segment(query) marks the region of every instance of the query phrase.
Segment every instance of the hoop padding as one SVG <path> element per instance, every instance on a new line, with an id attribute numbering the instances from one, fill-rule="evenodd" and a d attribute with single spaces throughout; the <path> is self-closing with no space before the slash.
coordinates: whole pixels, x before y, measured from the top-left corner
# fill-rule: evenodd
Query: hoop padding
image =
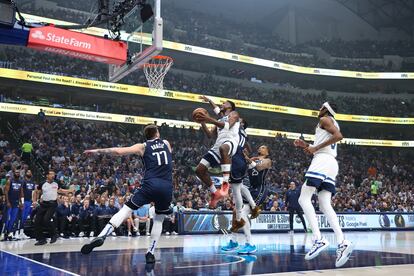
<path id="1" fill-rule="evenodd" d="M 144 72 L 147 79 L 148 83 L 150 89 L 159 90 L 163 90 L 163 81 L 165 76 L 171 67 L 173 63 L 173 59 L 170 57 L 157 55 L 152 58 L 149 62 L 144 64 L 143 67 Z"/>

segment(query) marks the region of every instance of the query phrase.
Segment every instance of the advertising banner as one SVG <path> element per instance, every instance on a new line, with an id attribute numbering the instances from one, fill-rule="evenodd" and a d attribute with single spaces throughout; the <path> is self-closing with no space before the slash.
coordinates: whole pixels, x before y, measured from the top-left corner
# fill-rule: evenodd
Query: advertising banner
<path id="1" fill-rule="evenodd" d="M 46 27 L 32 28 L 29 33 L 28 46 L 30 48 L 46 51 L 81 59 L 84 59 L 97 62 L 121 65 L 125 63 L 127 58 L 127 43 L 120 41 L 115 41 L 81 33 L 53 27 L 54 26 L 48 26 Z"/>
<path id="2" fill-rule="evenodd" d="M 389 230 L 414 228 L 414 213 L 341 213 L 337 215 L 341 228 L 348 230 Z M 196 234 L 217 232 L 221 230 L 229 231 L 231 226 L 232 216 L 232 212 L 185 212 L 181 214 L 180 232 L 188 234 Z M 251 228 L 252 232 L 266 232 L 289 231 L 289 214 L 282 212 L 278 213 L 264 212 L 257 218 L 251 221 Z M 331 227 L 325 216 L 317 213 L 318 223 L 321 230 L 330 230 Z M 303 230 L 303 227 L 298 216 L 294 215 L 294 230 Z"/>
<path id="3" fill-rule="evenodd" d="M 164 123 L 171 127 L 200 129 L 200 124 L 194 122 L 168 119 L 147 117 L 128 115 L 107 113 L 79 110 L 60 108 L 39 106 L 22 104 L 6 103 L 0 103 L 0 112 L 7 112 L 36 115 L 42 108 L 47 116 L 90 120 L 110 122 L 144 125 L 156 122 L 159 126 Z M 414 141 L 379 140 L 348 138 L 344 138 L 340 143 L 361 146 L 375 146 L 398 147 L 414 147 Z M 296 139 L 302 137 L 308 141 L 314 141 L 314 135 L 263 129 L 247 128 L 247 135 L 266 137 L 284 136 L 288 139 Z"/>
<path id="4" fill-rule="evenodd" d="M 109 91 L 117 93 L 125 93 L 143 96 L 149 96 L 169 99 L 202 103 L 201 94 L 168 90 L 152 91 L 145 87 L 122 84 L 99 81 L 64 76 L 17 70 L 0 68 L 0 77 L 14 79 L 44 83 L 92 89 L 96 91 Z M 230 99 L 235 103 L 237 107 L 259 111 L 279 113 L 309 117 L 317 117 L 318 111 L 314 110 L 291 107 L 234 99 Z M 345 114 L 337 114 L 335 118 L 339 121 L 343 121 L 367 123 L 399 124 L 410 125 L 414 124 L 414 118 L 383 117 Z M 229 98 L 210 96 L 208 97 L 217 103 L 222 103 Z"/>

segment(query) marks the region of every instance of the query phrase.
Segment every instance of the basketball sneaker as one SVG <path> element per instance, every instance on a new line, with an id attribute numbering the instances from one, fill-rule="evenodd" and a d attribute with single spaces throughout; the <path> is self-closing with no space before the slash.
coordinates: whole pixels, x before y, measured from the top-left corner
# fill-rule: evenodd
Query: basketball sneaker
<path id="1" fill-rule="evenodd" d="M 150 264 L 155 263 L 156 259 L 155 261 L 155 257 L 151 252 L 147 252 L 145 256 L 146 262 L 148 264 Z"/>
<path id="2" fill-rule="evenodd" d="M 230 231 L 234 233 L 236 232 L 243 227 L 244 227 L 245 223 L 244 219 L 242 217 L 239 221 L 235 220 L 232 222 L 232 226 L 230 230 Z"/>
<path id="3" fill-rule="evenodd" d="M 340 244 L 339 244 L 336 252 L 337 256 L 335 264 L 336 267 L 340 267 L 344 265 L 349 259 L 349 258 L 351 255 L 354 248 L 354 244 L 351 242 L 347 240 L 345 240 Z"/>
<path id="4" fill-rule="evenodd" d="M 81 253 L 84 254 L 89 254 L 95 247 L 99 247 L 103 245 L 105 240 L 105 237 L 98 237 L 94 239 L 89 243 L 84 245 L 81 249 Z"/>
<path id="5" fill-rule="evenodd" d="M 209 208 L 211 209 L 215 209 L 217 205 L 218 202 L 223 198 L 224 198 L 224 193 L 220 190 L 222 189 L 217 189 L 216 192 L 212 193 L 210 202 L 209 203 Z"/>
<path id="6" fill-rule="evenodd" d="M 239 254 L 242 254 L 240 255 L 247 254 L 251 254 L 256 252 L 257 251 L 257 247 L 254 245 L 247 243 L 245 245 L 236 251 L 238 255 Z"/>
<path id="7" fill-rule="evenodd" d="M 251 209 L 251 217 L 249 218 L 253 219 L 257 218 L 260 214 L 262 210 L 261 210 L 259 206 L 254 207 L 256 208 Z"/>
<path id="8" fill-rule="evenodd" d="M 221 250 L 224 251 L 232 251 L 236 250 L 239 246 L 238 242 L 236 241 L 230 240 L 228 244 L 225 246 L 221 247 Z"/>
<path id="9" fill-rule="evenodd" d="M 305 260 L 309 260 L 313 259 L 318 256 L 321 252 L 329 246 L 329 241 L 324 238 L 319 239 L 321 240 L 315 240 L 313 245 L 310 250 L 305 256 Z"/>

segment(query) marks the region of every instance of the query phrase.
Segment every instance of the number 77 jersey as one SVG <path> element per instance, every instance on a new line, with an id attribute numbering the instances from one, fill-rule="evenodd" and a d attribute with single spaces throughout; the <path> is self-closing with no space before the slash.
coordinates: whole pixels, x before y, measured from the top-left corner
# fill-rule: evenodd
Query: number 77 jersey
<path id="1" fill-rule="evenodd" d="M 159 139 L 155 139 L 153 140 L 149 140 L 144 143 L 145 147 L 144 155 L 142 157 L 145 169 L 144 174 L 144 180 L 155 178 L 163 179 L 168 181 L 172 181 L 172 155 L 168 146 L 163 140 Z"/>

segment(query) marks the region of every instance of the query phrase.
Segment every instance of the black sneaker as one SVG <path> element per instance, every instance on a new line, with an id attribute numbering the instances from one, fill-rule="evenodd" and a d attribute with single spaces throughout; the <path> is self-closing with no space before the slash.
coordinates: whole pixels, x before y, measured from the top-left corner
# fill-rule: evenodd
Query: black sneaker
<path id="1" fill-rule="evenodd" d="M 95 247 L 99 247 L 103 245 L 104 243 L 105 238 L 103 237 L 98 237 L 94 239 L 88 244 L 85 244 L 81 249 L 81 253 L 84 254 L 89 254 Z"/>
<path id="2" fill-rule="evenodd" d="M 38 241 L 33 245 L 38 246 L 47 244 L 47 241 L 44 239 Z"/>
<path id="3" fill-rule="evenodd" d="M 148 264 L 155 263 L 155 257 L 151 252 L 147 252 L 145 256 L 146 262 Z"/>
<path id="4" fill-rule="evenodd" d="M 52 237 L 50 241 L 50 244 L 52 244 L 56 242 L 57 240 L 57 236 L 56 235 Z"/>

